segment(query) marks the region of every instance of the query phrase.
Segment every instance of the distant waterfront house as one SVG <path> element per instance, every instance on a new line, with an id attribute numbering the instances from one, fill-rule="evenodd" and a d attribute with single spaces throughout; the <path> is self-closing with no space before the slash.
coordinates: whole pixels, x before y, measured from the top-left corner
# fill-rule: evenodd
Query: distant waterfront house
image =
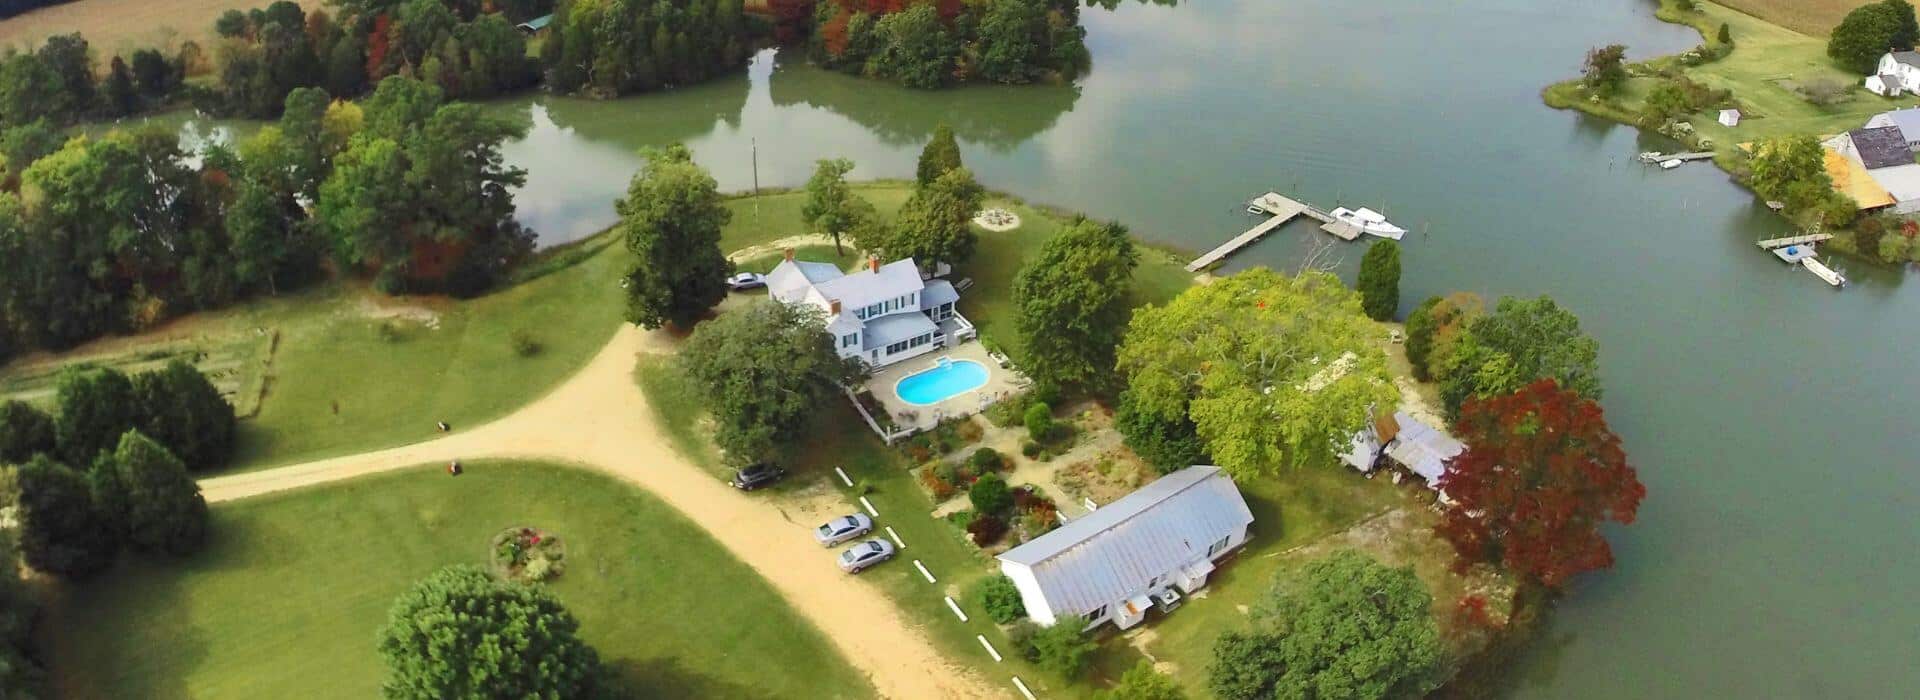
<path id="1" fill-rule="evenodd" d="M 1734 127 L 1738 126 L 1742 115 L 1738 109 L 1723 109 L 1719 111 L 1717 120 L 1719 124 L 1729 127 Z"/>
<path id="2" fill-rule="evenodd" d="M 1846 160 L 1843 165 L 1860 168 L 1886 196 L 1883 201 L 1862 197 L 1856 191 L 1861 190 L 1860 183 L 1842 191 L 1854 196 L 1863 209 L 1890 206 L 1896 213 L 1912 213 L 1920 210 L 1920 167 L 1908 145 L 1908 138 L 1899 126 L 1890 124 L 1856 129 L 1824 141 L 1822 145 Z M 1835 179 L 1836 187 L 1840 187 L 1842 180 L 1858 180 L 1857 176 Z"/>
<path id="3" fill-rule="evenodd" d="M 998 556 L 1002 569 L 1020 593 L 1029 616 L 1039 625 L 1050 626 L 1068 616 L 1085 616 L 1091 628 L 1110 621 L 1123 630 L 1143 622 L 1149 607 L 1170 610 L 1181 602 L 1180 593 L 1191 593 L 1205 586 L 1215 564 L 1245 544 L 1253 517 L 1243 497 L 1226 473 L 1216 466 L 1194 466 L 1166 475 L 1128 495 Z"/>
<path id="4" fill-rule="evenodd" d="M 783 303 L 808 305 L 820 310 L 841 357 L 860 358 L 872 367 L 881 367 L 973 339 L 976 329 L 955 309 L 959 296 L 951 283 L 940 279 L 924 279 L 914 260 L 906 259 L 882 265 L 877 258 L 871 258 L 865 268 L 849 275 L 830 263 L 795 261 L 791 249 L 784 260 L 765 277 L 770 296 Z"/>
<path id="5" fill-rule="evenodd" d="M 1903 93 L 1920 92 L 1920 54 L 1913 51 L 1896 51 L 1885 54 L 1880 60 L 1873 75 L 1867 77 L 1864 82 L 1865 87 L 1876 94 L 1889 97 L 1896 97 Z"/>

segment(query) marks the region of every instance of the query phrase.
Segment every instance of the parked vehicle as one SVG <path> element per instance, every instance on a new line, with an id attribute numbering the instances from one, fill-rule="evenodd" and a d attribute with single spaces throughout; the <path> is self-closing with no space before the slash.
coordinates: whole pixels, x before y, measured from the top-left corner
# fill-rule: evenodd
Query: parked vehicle
<path id="1" fill-rule="evenodd" d="M 751 272 L 741 272 L 727 278 L 727 283 L 732 291 L 744 291 L 764 287 L 766 283 L 763 275 Z"/>
<path id="2" fill-rule="evenodd" d="M 738 470 L 730 482 L 736 488 L 746 491 L 755 490 L 773 484 L 785 476 L 786 472 L 783 468 L 767 463 L 758 463 Z"/>
<path id="3" fill-rule="evenodd" d="M 835 518 L 819 526 L 815 531 L 816 539 L 824 546 L 832 546 L 869 533 L 873 528 L 873 522 L 868 516 L 856 513 Z"/>
<path id="4" fill-rule="evenodd" d="M 891 542 L 881 538 L 875 538 L 860 543 L 842 553 L 839 558 L 839 567 L 848 573 L 856 574 L 870 567 L 892 558 L 897 553 Z"/>

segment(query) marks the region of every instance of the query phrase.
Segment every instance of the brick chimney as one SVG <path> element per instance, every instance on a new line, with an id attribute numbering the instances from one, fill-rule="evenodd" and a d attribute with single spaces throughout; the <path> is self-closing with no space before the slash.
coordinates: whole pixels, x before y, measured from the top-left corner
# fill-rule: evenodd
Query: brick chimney
<path id="1" fill-rule="evenodd" d="M 880 259 L 876 256 L 869 256 L 869 270 L 873 272 L 877 273 L 881 266 Z"/>
<path id="2" fill-rule="evenodd" d="M 792 247 L 788 247 L 784 249 L 784 257 L 785 261 L 792 262 L 795 258 L 795 249 Z"/>

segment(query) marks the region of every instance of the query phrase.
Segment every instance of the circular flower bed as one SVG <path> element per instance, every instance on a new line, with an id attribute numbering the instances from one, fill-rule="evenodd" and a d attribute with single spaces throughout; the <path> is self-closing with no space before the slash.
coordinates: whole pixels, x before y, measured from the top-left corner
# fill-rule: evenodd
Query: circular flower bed
<path id="1" fill-rule="evenodd" d="M 564 567 L 564 545 L 559 537 L 533 527 L 515 527 L 501 532 L 492 539 L 491 563 L 495 573 L 506 579 L 527 582 L 545 581 L 559 575 Z"/>
<path id="2" fill-rule="evenodd" d="M 1021 223 L 1019 216 L 1008 210 L 995 208 L 979 212 L 974 218 L 974 223 L 990 231 L 997 232 L 1003 232 L 1019 227 Z"/>

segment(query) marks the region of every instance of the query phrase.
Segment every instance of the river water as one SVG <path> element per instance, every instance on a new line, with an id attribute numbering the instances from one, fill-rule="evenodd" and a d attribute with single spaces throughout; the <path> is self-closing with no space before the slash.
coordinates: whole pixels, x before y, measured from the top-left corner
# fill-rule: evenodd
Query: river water
<path id="1" fill-rule="evenodd" d="M 798 59 L 763 52 L 745 74 L 672 93 L 603 103 L 538 96 L 491 106 L 530 124 L 530 134 L 507 151 L 531 176 L 518 201 L 522 218 L 552 244 L 604 229 L 644 147 L 684 141 L 728 190 L 801 185 L 818 157 L 850 157 L 857 177 L 910 177 L 918 147 L 941 120 L 955 126 L 967 162 L 988 186 L 1128 224 L 1145 239 L 1201 251 L 1249 226 L 1242 202 L 1275 187 L 1321 205 L 1374 206 L 1407 228 L 1403 308 L 1428 295 L 1466 289 L 1488 296 L 1549 294 L 1576 312 L 1601 344 L 1606 408 L 1650 491 L 1636 524 L 1610 533 L 1619 562 L 1612 571 L 1581 578 L 1542 640 L 1514 671 L 1518 698 L 1913 697 L 1920 674 L 1920 468 L 1909 431 L 1920 414 L 1920 322 L 1920 289 L 1901 289 L 1905 274 L 1847 263 L 1853 286 L 1838 292 L 1758 251 L 1750 242 L 1788 229 L 1709 164 L 1652 172 L 1632 161 L 1637 152 L 1665 146 L 1630 130 L 1540 105 L 1538 88 L 1575 72 L 1586 47 L 1621 41 L 1639 56 L 1683 50 L 1699 40 L 1691 31 L 1654 20 L 1651 0 L 1375 0 L 1203 0 L 1179 8 L 1136 3 L 1085 12 L 1094 67 L 1073 86 L 912 92 L 811 69 Z M 1321 234 L 1297 222 L 1232 261 L 1294 268 Z M 1350 275 L 1365 244 L 1339 244 L 1332 251 Z"/>

